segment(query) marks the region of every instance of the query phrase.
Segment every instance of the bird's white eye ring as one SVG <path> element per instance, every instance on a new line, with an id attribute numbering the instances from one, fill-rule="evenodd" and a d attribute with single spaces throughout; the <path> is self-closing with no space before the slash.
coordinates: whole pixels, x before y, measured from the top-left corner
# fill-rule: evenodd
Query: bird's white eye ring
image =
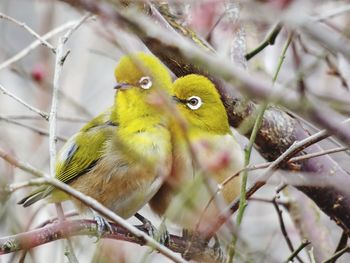
<path id="1" fill-rule="evenodd" d="M 139 80 L 139 84 L 141 88 L 146 89 L 150 89 L 152 86 L 152 82 L 150 77 L 149 76 L 145 76 L 143 77 Z"/>
<path id="2" fill-rule="evenodd" d="M 195 110 L 199 109 L 201 107 L 202 103 L 202 101 L 200 97 L 196 96 L 192 96 L 190 97 L 185 101 L 187 101 L 186 104 L 190 109 Z"/>

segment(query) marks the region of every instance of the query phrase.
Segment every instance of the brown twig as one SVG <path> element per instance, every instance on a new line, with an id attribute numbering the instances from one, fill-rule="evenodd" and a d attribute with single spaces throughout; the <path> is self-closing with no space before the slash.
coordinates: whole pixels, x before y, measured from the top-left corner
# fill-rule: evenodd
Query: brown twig
<path id="1" fill-rule="evenodd" d="M 311 242 L 307 240 L 303 240 L 299 247 L 294 251 L 293 252 L 288 258 L 285 262 L 287 263 L 291 261 L 296 257 L 298 257 L 298 255 L 300 252 L 301 251 L 307 246 L 311 243 Z"/>
<path id="2" fill-rule="evenodd" d="M 323 13 L 313 17 L 311 19 L 315 21 L 322 21 L 322 20 L 334 18 L 335 16 L 339 16 L 344 14 L 348 12 L 350 12 L 350 5 L 348 4 L 346 5 L 340 6 L 336 8 L 329 10 Z"/>
<path id="3" fill-rule="evenodd" d="M 59 218 L 56 217 L 48 219 L 37 226 L 34 228 L 37 229 L 42 228 L 49 224 L 50 224 L 54 223 L 58 221 L 58 219 Z M 38 209 L 37 209 L 29 222 L 29 224 L 24 228 L 26 233 L 27 232 L 28 232 L 32 223 L 33 223 L 34 218 L 38 215 L 39 211 L 46 205 L 44 204 Z M 17 261 L 20 263 L 20 262 L 24 262 L 26 255 L 28 251 L 26 250 L 22 250 L 20 255 L 20 259 Z M 78 213 L 74 211 L 66 213 L 64 215 L 65 219 L 66 218 L 78 215 Z"/>
<path id="4" fill-rule="evenodd" d="M 249 201 L 253 201 L 265 203 L 273 204 L 273 202 L 276 202 L 279 206 L 283 206 L 284 208 L 289 209 L 289 208 L 291 204 L 291 202 L 289 201 L 283 201 L 270 199 L 259 197 L 251 197 L 250 196 Z"/>
<path id="5" fill-rule="evenodd" d="M 248 61 L 249 60 L 259 53 L 268 46 L 270 45 L 274 45 L 276 39 L 280 32 L 282 28 L 282 25 L 279 21 L 268 34 L 263 42 L 256 48 L 245 55 L 245 57 Z"/>
<path id="6" fill-rule="evenodd" d="M 95 220 L 69 220 L 59 223 L 50 224 L 42 228 L 40 228 L 26 232 L 11 236 L 0 238 L 0 254 L 12 253 L 21 250 L 26 250 L 57 240 L 74 236 L 90 236 L 98 237 L 97 224 Z M 142 246 L 146 244 L 144 239 L 132 235 L 122 227 L 114 223 L 110 223 L 113 233 L 106 232 L 102 233 L 101 239 L 102 238 L 121 240 L 138 244 Z M 216 253 L 215 249 L 207 246 L 203 247 L 202 244 L 193 244 L 191 247 L 191 255 L 193 255 L 195 260 L 207 262 L 215 262 Z M 167 245 L 168 248 L 177 253 L 182 253 L 188 248 L 188 240 L 175 235 L 170 235 Z M 133 226 L 146 235 L 149 230 L 143 226 Z"/>
<path id="7" fill-rule="evenodd" d="M 21 114 L 16 115 L 12 114 L 1 115 L 2 117 L 3 118 L 13 120 L 42 120 L 42 118 L 38 116 Z M 66 122 L 81 123 L 86 123 L 90 120 L 83 118 L 79 117 L 61 116 L 57 115 L 57 120 Z"/>
<path id="8" fill-rule="evenodd" d="M 13 18 L 2 13 L 0 13 L 0 19 L 4 19 L 9 21 L 19 26 L 24 28 L 26 30 L 32 35 L 39 40 L 42 45 L 48 48 L 54 53 L 56 53 L 56 51 L 54 47 L 38 34 L 31 28 L 24 23 L 17 20 Z"/>
<path id="9" fill-rule="evenodd" d="M 49 117 L 47 113 L 40 110 L 30 105 L 23 100 L 18 97 L 12 93 L 10 92 L 6 89 L 0 84 L 0 90 L 1 90 L 3 94 L 7 95 L 15 100 L 33 112 L 37 113 L 38 114 L 46 120 L 48 121 L 49 119 Z"/>
<path id="10" fill-rule="evenodd" d="M 330 263 L 334 262 L 344 254 L 346 253 L 350 253 L 350 247 L 348 246 L 345 247 L 336 253 L 330 258 L 322 262 L 323 263 Z"/>
<path id="11" fill-rule="evenodd" d="M 272 203 L 276 211 L 278 216 L 278 220 L 280 225 L 281 231 L 287 244 L 289 249 L 290 249 L 291 253 L 293 253 L 295 249 L 294 248 L 290 238 L 289 237 L 283 218 L 282 214 L 282 210 L 279 207 L 276 200 L 276 196 L 272 199 Z M 300 263 L 303 263 L 302 259 L 297 255 L 295 255 L 295 256 Z"/>
<path id="12" fill-rule="evenodd" d="M 57 121 L 58 95 L 58 92 L 61 85 L 61 75 L 64 63 L 66 59 L 70 52 L 68 49 L 64 54 L 65 45 L 74 32 L 92 15 L 89 14 L 85 15 L 75 24 L 61 37 L 59 37 L 57 46 L 56 51 L 54 76 L 53 83 L 53 87 L 51 108 L 49 116 L 49 142 L 50 164 L 50 173 L 51 177 L 56 177 L 56 156 L 57 152 L 56 147 L 57 137 L 56 133 Z M 78 263 L 71 241 L 69 237 L 67 237 L 67 253 L 65 253 L 70 263 Z M 60 202 L 54 204 L 55 205 L 58 216 L 59 221 L 62 222 L 65 220 L 64 213 L 62 206 Z"/>
<path id="13" fill-rule="evenodd" d="M 0 121 L 5 121 L 5 122 L 20 126 L 21 127 L 28 129 L 39 134 L 40 135 L 45 136 L 49 136 L 49 132 L 43 129 L 41 129 L 37 127 L 26 124 L 13 120 L 6 118 L 0 115 Z M 61 136 L 56 136 L 57 140 L 62 141 L 60 142 L 65 142 L 69 139 L 68 138 Z"/>
<path id="14" fill-rule="evenodd" d="M 324 224 L 319 220 L 319 211 L 316 205 L 306 196 L 302 193 L 292 187 L 290 187 L 283 193 L 293 199 L 288 210 L 288 213 L 294 225 L 298 232 L 299 236 L 303 239 L 309 240 L 312 244 L 313 248 L 310 256 L 316 260 L 310 262 L 319 262 L 328 257 L 332 251 L 329 249 L 332 247 L 333 243 L 329 235 L 328 230 Z"/>
<path id="15" fill-rule="evenodd" d="M 235 201 L 230 204 L 229 208 L 218 216 L 215 222 L 204 231 L 203 232 L 203 236 L 207 239 L 209 239 L 215 235 L 215 234 L 218 230 L 224 223 L 228 221 L 228 220 L 234 212 L 236 212 L 239 207 L 240 199 L 241 198 L 237 198 Z M 258 190 L 263 186 L 265 185 L 265 182 L 257 180 L 254 184 L 247 189 L 246 194 L 246 198 L 247 200 Z"/>
<path id="16" fill-rule="evenodd" d="M 343 231 L 340 239 L 334 253 L 335 254 L 342 250 L 343 249 L 347 246 L 347 243 L 349 238 L 345 231 Z M 335 259 L 330 263 L 335 263 L 336 259 Z"/>
<path id="17" fill-rule="evenodd" d="M 38 47 L 42 42 L 39 40 L 35 40 L 35 41 L 30 44 L 30 45 L 19 52 L 17 53 L 12 57 L 0 64 L 0 70 L 1 70 L 5 68 L 18 61 L 29 54 L 32 51 Z M 54 29 L 42 36 L 42 39 L 46 40 L 51 38 L 56 35 L 70 28 L 75 24 L 76 24 L 76 21 L 70 21 Z"/>

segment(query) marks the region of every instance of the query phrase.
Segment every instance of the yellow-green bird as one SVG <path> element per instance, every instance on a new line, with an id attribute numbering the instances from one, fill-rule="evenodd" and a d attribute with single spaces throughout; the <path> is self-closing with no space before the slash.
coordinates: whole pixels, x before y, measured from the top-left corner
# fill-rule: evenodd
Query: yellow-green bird
<path id="1" fill-rule="evenodd" d="M 212 202 L 206 209 L 206 207 L 212 196 L 212 192 L 207 188 L 206 183 L 217 185 L 240 170 L 243 166 L 243 152 L 233 136 L 229 126 L 227 114 L 214 84 L 204 76 L 193 74 L 178 78 L 172 86 L 177 108 L 187 122 L 188 126 L 187 136 L 192 146 L 192 154 L 188 148 L 184 135 L 176 124 L 171 126 L 175 137 L 174 142 L 172 172 L 158 192 L 150 201 L 151 208 L 159 215 L 165 215 L 174 222 L 189 230 L 194 230 L 200 219 L 201 225 L 198 230 L 210 224 L 217 216 L 222 208 L 220 204 L 224 206 L 233 201 L 240 194 L 240 177 L 234 178 L 222 189 L 220 195 L 216 196 L 217 201 Z M 205 184 L 205 175 L 208 179 Z"/>
<path id="2" fill-rule="evenodd" d="M 56 178 L 83 193 L 92 197 L 122 217 L 127 218 L 135 214 L 143 205 L 147 203 L 160 187 L 165 177 L 169 174 L 171 167 L 171 140 L 167 120 L 157 108 L 147 102 L 152 93 L 163 91 L 169 93 L 171 85 L 171 78 L 167 70 L 156 57 L 143 53 L 138 53 L 122 57 L 115 70 L 115 75 L 117 82 L 114 106 L 102 113 L 87 124 L 76 134 L 71 137 L 59 152 L 56 165 Z M 43 198 L 50 195 L 50 202 L 66 201 L 70 197 L 51 186 L 41 188 L 20 201 L 19 203 L 26 207 Z M 81 203 L 75 200 L 79 208 L 83 207 Z"/>

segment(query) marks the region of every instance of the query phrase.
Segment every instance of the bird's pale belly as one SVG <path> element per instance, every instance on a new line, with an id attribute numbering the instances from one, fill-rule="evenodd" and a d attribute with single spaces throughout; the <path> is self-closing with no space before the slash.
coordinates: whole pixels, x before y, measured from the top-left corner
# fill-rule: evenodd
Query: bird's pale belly
<path id="1" fill-rule="evenodd" d="M 146 167 L 143 165 L 133 165 L 131 169 L 128 165 L 119 165 L 105 158 L 103 158 L 91 171 L 79 177 L 69 184 L 71 186 L 84 194 L 93 198 L 123 218 L 127 218 L 132 216 L 143 206 L 147 203 L 150 199 L 159 189 L 163 180 L 163 176 L 161 170 L 156 167 Z M 79 201 L 74 201 L 80 210 L 86 210 L 85 206 Z"/>

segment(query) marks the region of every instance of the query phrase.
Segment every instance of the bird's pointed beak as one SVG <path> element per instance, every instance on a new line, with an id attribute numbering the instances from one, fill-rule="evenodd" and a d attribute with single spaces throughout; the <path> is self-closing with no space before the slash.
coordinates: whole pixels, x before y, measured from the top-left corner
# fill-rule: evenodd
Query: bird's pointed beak
<path id="1" fill-rule="evenodd" d="M 133 86 L 127 83 L 117 83 L 114 87 L 114 89 L 119 90 L 124 90 L 128 89 L 132 87 Z"/>
<path id="2" fill-rule="evenodd" d="M 175 96 L 172 96 L 173 101 L 177 103 L 183 103 L 183 100 Z"/>

